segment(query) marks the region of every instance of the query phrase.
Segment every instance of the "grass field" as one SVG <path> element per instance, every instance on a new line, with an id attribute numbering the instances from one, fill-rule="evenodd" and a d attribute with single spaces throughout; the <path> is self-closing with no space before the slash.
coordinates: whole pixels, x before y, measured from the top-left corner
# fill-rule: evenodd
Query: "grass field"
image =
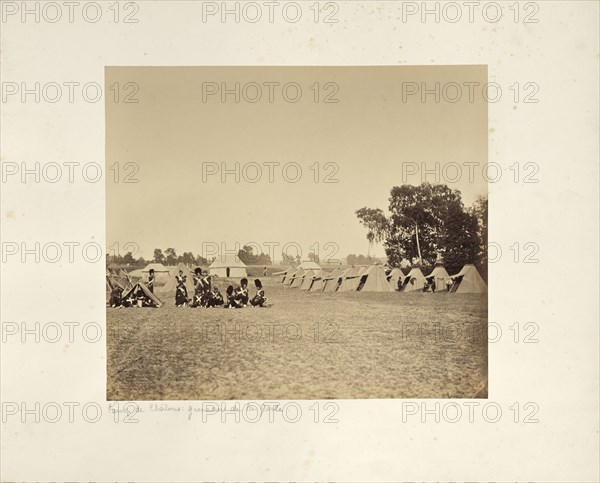
<path id="1" fill-rule="evenodd" d="M 109 400 L 312 399 L 395 398 L 460 398 L 487 397 L 487 297 L 478 295 L 438 293 L 335 293 L 309 292 L 282 287 L 277 278 L 263 280 L 271 308 L 259 309 L 195 309 L 174 307 L 174 294 L 158 294 L 165 305 L 158 309 L 107 309 L 107 395 Z"/>

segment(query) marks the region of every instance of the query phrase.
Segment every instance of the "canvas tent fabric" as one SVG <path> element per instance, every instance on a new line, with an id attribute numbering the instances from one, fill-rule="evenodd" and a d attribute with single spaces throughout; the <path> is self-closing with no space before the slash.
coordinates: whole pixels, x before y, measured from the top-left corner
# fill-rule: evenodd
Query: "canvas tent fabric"
<path id="1" fill-rule="evenodd" d="M 108 303 L 110 299 L 113 288 L 109 279 L 109 275 L 106 275 L 106 303 Z"/>
<path id="2" fill-rule="evenodd" d="M 310 270 L 305 274 L 303 282 L 301 286 L 301 290 L 311 290 L 313 286 L 317 279 L 321 280 L 322 270 Z"/>
<path id="3" fill-rule="evenodd" d="M 315 275 L 312 285 L 309 290 L 312 291 L 323 291 L 327 280 L 326 279 L 330 274 L 324 271 L 322 271 Z"/>
<path id="4" fill-rule="evenodd" d="M 466 264 L 463 268 L 457 275 L 452 276 L 454 284 L 450 292 L 457 293 L 487 293 L 487 286 L 482 278 L 473 264 Z"/>
<path id="5" fill-rule="evenodd" d="M 446 283 L 451 280 L 450 276 L 446 270 L 443 266 L 436 266 L 430 274 L 425 278 L 428 280 L 435 279 L 436 291 L 446 291 Z"/>
<path id="6" fill-rule="evenodd" d="M 239 258 L 235 253 L 228 253 L 223 255 L 218 256 L 209 267 L 209 274 L 219 276 L 217 277 L 232 278 L 238 278 L 247 277 L 247 267 Z"/>
<path id="7" fill-rule="evenodd" d="M 338 291 L 342 292 L 349 291 L 356 291 L 360 281 L 360 277 L 358 275 L 359 270 L 355 268 L 351 267 L 344 271 L 341 277 L 342 280 L 339 286 Z"/>
<path id="8" fill-rule="evenodd" d="M 183 263 L 179 263 L 177 267 L 173 267 L 170 273 L 170 277 L 166 284 L 161 287 L 156 287 L 157 292 L 175 292 L 177 287 L 177 280 L 176 278 L 179 274 L 180 269 L 186 277 L 185 285 L 188 291 L 188 296 L 191 297 L 194 293 L 195 289 L 193 279 L 193 274 L 187 266 Z"/>
<path id="9" fill-rule="evenodd" d="M 398 282 L 402 280 L 403 281 L 405 276 L 404 275 L 404 274 L 400 268 L 393 268 L 390 274 L 388 282 L 390 286 L 391 289 L 395 291 L 399 290 Z"/>
<path id="10" fill-rule="evenodd" d="M 393 291 L 388 282 L 385 273 L 385 271 L 381 265 L 372 265 L 362 274 L 359 285 L 359 290 L 362 292 L 389 292 Z"/>
<path id="11" fill-rule="evenodd" d="M 313 279 L 315 271 L 311 270 L 307 270 L 304 275 L 302 283 L 300 287 L 301 290 L 308 290 L 312 284 Z"/>
<path id="12" fill-rule="evenodd" d="M 127 273 L 121 270 L 113 269 L 115 270 L 107 269 L 107 280 L 110 284 L 112 288 L 119 287 L 124 291 L 128 290 L 134 285 Z"/>
<path id="13" fill-rule="evenodd" d="M 307 270 L 321 270 L 321 268 L 316 262 L 312 261 L 304 261 L 300 263 L 300 265 L 296 268 L 300 269 Z"/>
<path id="14" fill-rule="evenodd" d="M 294 277 L 290 285 L 290 288 L 297 288 L 301 286 L 303 282 L 306 271 L 302 269 L 299 269 L 294 275 Z"/>
<path id="15" fill-rule="evenodd" d="M 278 272 L 271 274 L 274 276 L 280 276 L 282 277 L 281 282 L 283 284 L 285 284 L 285 281 L 288 275 L 291 275 L 292 271 L 293 273 L 293 268 L 289 267 L 287 270 Z"/>
<path id="16" fill-rule="evenodd" d="M 413 268 L 409 273 L 404 279 L 402 290 L 404 292 L 409 292 L 422 291 L 425 284 L 426 280 L 420 268 Z"/>
<path id="17" fill-rule="evenodd" d="M 285 284 L 287 278 L 291 276 L 294 272 L 294 268 L 290 267 L 284 273 L 283 271 L 282 284 Z"/>
<path id="18" fill-rule="evenodd" d="M 283 283 L 285 287 L 286 286 L 289 287 L 294 280 L 295 278 L 302 270 L 294 269 L 292 269 L 292 270 L 286 277 Z"/>
<path id="19" fill-rule="evenodd" d="M 140 288 L 144 294 L 149 298 L 159 307 L 163 306 L 163 302 L 154 294 L 142 283 L 137 283 L 128 291 L 126 292 L 122 298 L 124 299 L 128 298 L 131 294 L 135 294 Z"/>
<path id="20" fill-rule="evenodd" d="M 340 269 L 336 268 L 329 274 L 322 277 L 322 281 L 323 285 L 321 290 L 325 292 L 332 292 L 336 290 L 339 277 L 342 272 Z"/>

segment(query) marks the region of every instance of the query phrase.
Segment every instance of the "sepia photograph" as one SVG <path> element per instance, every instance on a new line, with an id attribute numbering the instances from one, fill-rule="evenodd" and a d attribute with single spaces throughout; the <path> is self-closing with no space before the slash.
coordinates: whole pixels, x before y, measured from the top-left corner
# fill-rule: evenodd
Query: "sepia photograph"
<path id="1" fill-rule="evenodd" d="M 322 67 L 105 67 L 106 104 L 106 236 L 107 400 L 215 400 L 423 398 L 488 398 L 488 334 L 487 279 L 488 181 L 497 174 L 488 163 L 488 82 L 486 65 L 457 66 Z"/>

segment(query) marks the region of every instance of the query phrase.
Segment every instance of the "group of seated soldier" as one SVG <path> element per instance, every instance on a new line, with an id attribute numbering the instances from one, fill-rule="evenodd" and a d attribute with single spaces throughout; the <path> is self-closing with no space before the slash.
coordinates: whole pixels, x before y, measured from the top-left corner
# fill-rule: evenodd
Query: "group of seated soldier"
<path id="1" fill-rule="evenodd" d="M 157 303 L 149 297 L 146 294 L 139 285 L 136 290 L 132 290 L 123 298 L 123 289 L 117 285 L 112 289 L 109 302 L 109 306 L 113 308 L 144 307 L 157 308 Z"/>
<path id="2" fill-rule="evenodd" d="M 193 297 L 190 298 L 188 292 L 186 285 L 187 278 L 181 270 L 176 278 L 177 282 L 175 306 L 179 307 L 188 306 L 194 308 L 201 308 L 222 307 L 226 308 L 265 307 L 267 300 L 262 286 L 262 282 L 258 279 L 254 281 L 257 292 L 255 296 L 251 299 L 249 298 L 248 281 L 245 277 L 241 279 L 239 287 L 235 288 L 231 285 L 228 286 L 224 297 L 217 286 L 213 282 L 213 277 L 200 269 L 196 268 L 193 275 L 194 289 Z"/>

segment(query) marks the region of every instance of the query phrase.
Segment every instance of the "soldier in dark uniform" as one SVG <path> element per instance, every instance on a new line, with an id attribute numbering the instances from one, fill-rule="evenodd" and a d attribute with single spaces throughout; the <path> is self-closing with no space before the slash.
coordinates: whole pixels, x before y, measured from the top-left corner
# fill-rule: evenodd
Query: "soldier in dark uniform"
<path id="1" fill-rule="evenodd" d="M 242 278 L 240 282 L 240 286 L 235 292 L 235 298 L 237 302 L 243 306 L 247 305 L 249 300 L 248 287 L 247 289 L 248 281 L 246 278 Z"/>
<path id="2" fill-rule="evenodd" d="M 109 306 L 114 308 L 117 307 L 121 307 L 122 301 L 122 293 L 123 291 L 121 287 L 117 286 L 111 291 L 111 294 L 109 302 Z"/>
<path id="3" fill-rule="evenodd" d="M 211 306 L 214 307 L 221 306 L 224 304 L 224 300 L 223 296 L 219 290 L 217 286 L 213 286 L 212 293 Z"/>
<path id="4" fill-rule="evenodd" d="M 202 289 L 201 303 L 202 307 L 208 308 L 212 306 L 212 300 L 213 296 L 212 287 L 212 281 L 211 276 L 207 276 L 203 278 L 202 283 L 203 291 Z"/>
<path id="5" fill-rule="evenodd" d="M 249 301 L 253 307 L 264 307 L 267 300 L 265 296 L 265 293 L 263 288 L 262 283 L 259 279 L 255 279 L 254 283 L 257 290 L 256 295 Z"/>
<path id="6" fill-rule="evenodd" d="M 150 269 L 149 272 L 149 280 L 147 286 L 151 293 L 152 291 L 152 294 L 154 290 L 155 276 L 155 271 L 154 269 Z"/>
<path id="7" fill-rule="evenodd" d="M 176 298 L 175 305 L 178 307 L 185 306 L 188 301 L 188 295 L 187 288 L 185 285 L 186 277 L 181 269 L 178 276 L 176 276 L 177 287 L 176 288 Z"/>
<path id="8" fill-rule="evenodd" d="M 134 292 L 131 292 L 127 298 L 123 300 L 122 301 L 122 306 L 125 307 L 131 307 L 137 304 L 137 301 L 136 296 Z"/>
<path id="9" fill-rule="evenodd" d="M 198 268 L 195 268 L 193 277 L 194 287 L 197 287 L 199 283 L 200 284 L 202 277 L 202 272 L 201 268 L 197 267 Z"/>
<path id="10" fill-rule="evenodd" d="M 233 286 L 229 285 L 226 291 L 227 302 L 228 303 L 224 305 L 224 308 L 242 308 L 242 306 L 236 299 Z"/>

